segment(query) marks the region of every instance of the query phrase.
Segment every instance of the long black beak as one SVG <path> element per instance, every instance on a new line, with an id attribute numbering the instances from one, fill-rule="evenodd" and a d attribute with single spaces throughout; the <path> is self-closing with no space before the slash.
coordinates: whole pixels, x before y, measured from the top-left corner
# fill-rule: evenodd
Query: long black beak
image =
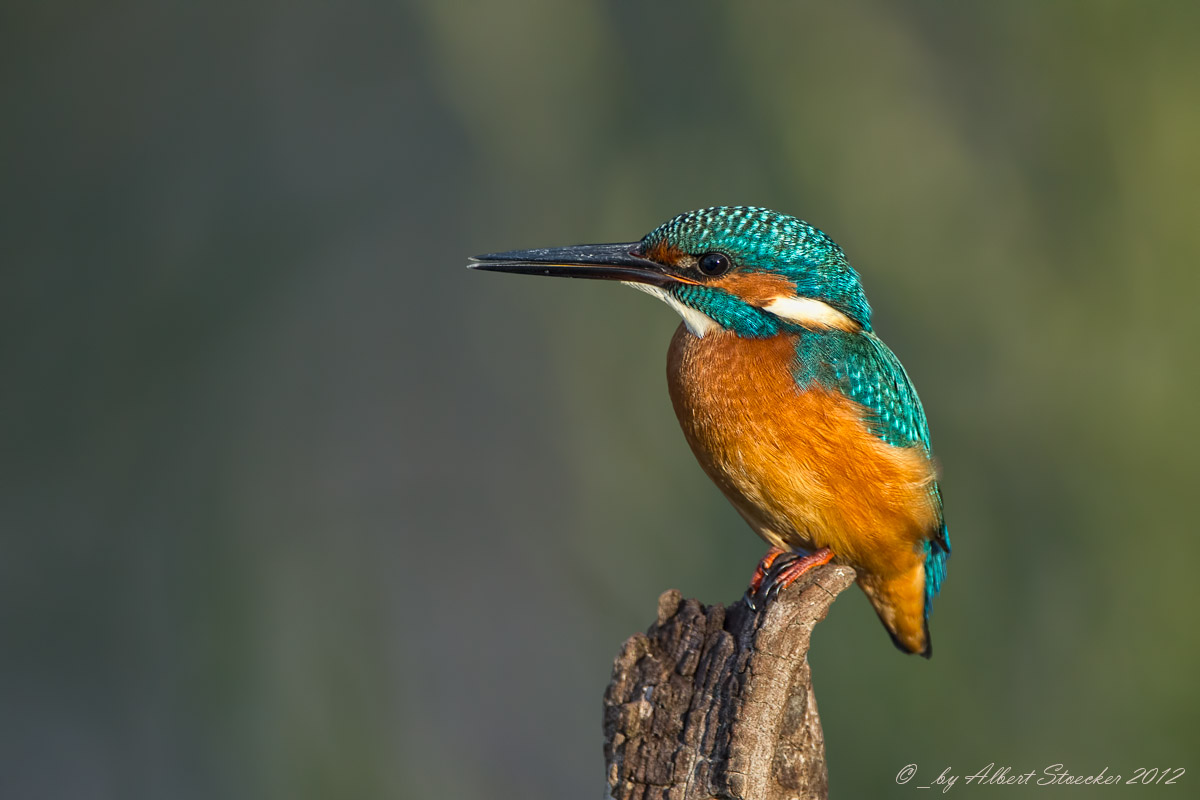
<path id="1" fill-rule="evenodd" d="M 521 274 L 622 281 L 665 287 L 676 281 L 657 263 L 634 254 L 639 243 L 586 245 L 556 248 L 546 248 L 486 254 L 474 257 L 468 266 L 473 269 Z"/>

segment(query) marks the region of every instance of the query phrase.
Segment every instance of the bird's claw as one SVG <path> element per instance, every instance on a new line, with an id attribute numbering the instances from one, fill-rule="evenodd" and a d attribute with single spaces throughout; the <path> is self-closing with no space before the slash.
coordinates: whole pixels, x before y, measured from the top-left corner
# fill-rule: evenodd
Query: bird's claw
<path id="1" fill-rule="evenodd" d="M 810 554 L 804 554 L 773 547 L 758 565 L 749 587 L 744 594 L 743 598 L 749 610 L 756 611 L 769 600 L 813 568 L 827 563 L 833 559 L 834 553 L 828 548 L 822 548 Z"/>

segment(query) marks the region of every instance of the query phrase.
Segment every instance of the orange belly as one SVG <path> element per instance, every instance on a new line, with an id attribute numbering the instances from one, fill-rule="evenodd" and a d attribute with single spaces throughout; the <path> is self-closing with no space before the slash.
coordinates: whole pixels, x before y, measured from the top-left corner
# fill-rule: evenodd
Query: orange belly
<path id="1" fill-rule="evenodd" d="M 905 606 L 923 606 L 922 542 L 936 529 L 937 511 L 929 495 L 935 476 L 933 464 L 920 447 L 902 448 L 888 445 L 870 433 L 863 421 L 864 408 L 840 393 L 815 386 L 803 390 L 795 384 L 796 340 L 791 336 L 745 340 L 720 329 L 698 338 L 681 325 L 673 338 L 668 357 L 668 378 L 673 404 L 686 438 L 703 468 L 763 539 L 779 547 L 831 548 L 839 560 L 857 568 L 862 586 L 889 584 L 906 597 L 894 599 Z"/>

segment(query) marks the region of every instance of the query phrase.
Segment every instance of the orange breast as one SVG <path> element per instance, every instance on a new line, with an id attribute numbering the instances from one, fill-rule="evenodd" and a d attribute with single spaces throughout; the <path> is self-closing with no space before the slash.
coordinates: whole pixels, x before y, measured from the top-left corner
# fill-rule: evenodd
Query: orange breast
<path id="1" fill-rule="evenodd" d="M 699 339 L 681 325 L 673 338 L 668 358 L 668 378 L 673 405 L 686 437 L 701 465 L 759 535 L 774 545 L 811 548 L 830 547 L 841 560 L 868 574 L 889 580 L 911 575 L 921 563 L 919 545 L 935 526 L 936 514 L 928 489 L 935 476 L 931 461 L 919 447 L 901 448 L 888 445 L 871 434 L 862 421 L 863 408 L 838 392 L 815 387 L 802 391 L 794 382 L 796 359 L 795 338 L 743 339 L 719 329 Z"/>

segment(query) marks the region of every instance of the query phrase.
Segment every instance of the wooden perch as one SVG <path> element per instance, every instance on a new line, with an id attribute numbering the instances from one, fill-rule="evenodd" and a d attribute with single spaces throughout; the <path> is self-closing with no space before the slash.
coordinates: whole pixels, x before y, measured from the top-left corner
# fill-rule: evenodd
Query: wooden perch
<path id="1" fill-rule="evenodd" d="M 835 597 L 856 579 L 852 568 L 829 565 L 816 568 L 754 612 L 740 600 L 729 606 L 704 606 L 672 589 L 659 598 L 657 622 L 644 634 L 637 634 L 627 640 L 615 662 L 612 679 L 605 695 L 604 733 L 609 795 L 616 800 L 696 800 L 715 798 L 770 800 L 827 798 L 828 782 L 823 740 L 807 657 L 813 627 L 825 617 Z"/>

